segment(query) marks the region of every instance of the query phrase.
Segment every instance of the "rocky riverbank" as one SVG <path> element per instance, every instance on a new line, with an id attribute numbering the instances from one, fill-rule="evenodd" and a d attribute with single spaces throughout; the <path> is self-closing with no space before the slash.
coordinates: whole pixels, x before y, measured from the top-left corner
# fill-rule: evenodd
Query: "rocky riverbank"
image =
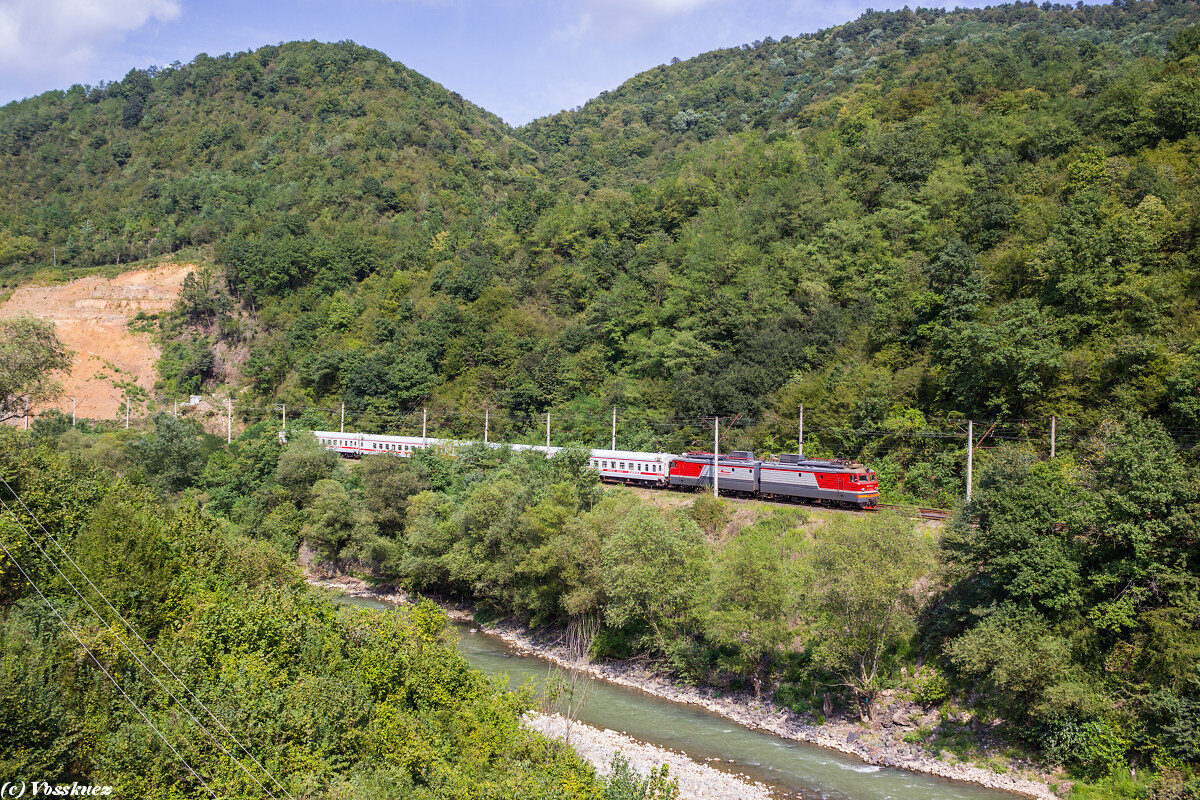
<path id="1" fill-rule="evenodd" d="M 614 754 L 621 753 L 627 760 L 631 768 L 644 778 L 653 769 L 665 764 L 669 767 L 669 776 L 677 780 L 682 800 L 770 800 L 771 792 L 760 784 L 698 762 L 683 754 L 642 742 L 612 730 L 596 728 L 576 721 L 570 723 L 559 715 L 544 715 L 530 712 L 525 719 L 527 725 L 549 737 L 565 741 L 584 759 L 593 765 L 599 774 L 607 776 L 610 772 Z"/>
<path id="2" fill-rule="evenodd" d="M 722 694 L 710 688 L 680 685 L 642 664 L 607 662 L 580 662 L 572 659 L 559 641 L 560 633 L 533 631 L 509 621 L 480 626 L 488 633 L 498 636 L 520 652 L 534 655 L 565 667 L 579 670 L 608 681 L 677 702 L 697 705 L 740 724 L 792 740 L 803 741 L 843 752 L 873 765 L 895 767 L 981 785 L 1043 800 L 1056 800 L 1057 796 L 1046 781 L 1051 777 L 1031 773 L 1009 763 L 1005 774 L 974 764 L 960 761 L 947 751 L 933 755 L 919 744 L 905 742 L 904 734 L 925 723 L 918 709 L 902 709 L 887 712 L 878 728 L 849 721 L 830 721 L 823 725 L 811 725 L 800 716 L 768 702 L 755 700 L 747 693 Z M 334 579 L 309 579 L 313 585 L 350 594 L 398 603 L 411 602 L 405 593 L 375 589 L 357 578 L 342 577 Z M 443 605 L 451 619 L 474 621 L 471 609 Z"/>

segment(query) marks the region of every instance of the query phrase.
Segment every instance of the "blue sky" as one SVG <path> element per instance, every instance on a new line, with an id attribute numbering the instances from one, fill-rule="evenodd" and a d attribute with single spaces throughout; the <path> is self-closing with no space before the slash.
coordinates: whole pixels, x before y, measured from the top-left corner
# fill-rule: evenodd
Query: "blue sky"
<path id="1" fill-rule="evenodd" d="M 379 50 L 515 124 L 578 105 L 646 69 L 671 60 L 771 36 L 796 35 L 854 19 L 868 6 L 886 7 L 868 0 L 486 0 L 35 0 L 0 0 L 0 103 L 82 83 L 120 79 L 130 68 L 190 61 L 199 52 L 215 55 L 296 39 L 351 40 Z"/>

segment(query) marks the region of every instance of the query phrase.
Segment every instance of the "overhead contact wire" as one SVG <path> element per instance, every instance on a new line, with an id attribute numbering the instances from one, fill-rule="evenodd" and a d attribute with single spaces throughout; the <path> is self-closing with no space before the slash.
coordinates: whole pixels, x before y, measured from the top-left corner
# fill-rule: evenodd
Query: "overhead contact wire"
<path id="1" fill-rule="evenodd" d="M 275 799 L 274 794 L 232 753 L 207 726 L 198 719 L 195 715 L 145 663 L 124 640 L 108 621 L 103 617 L 50 556 L 4 500 L 0 498 L 0 503 L 43 556 L 78 596 L 89 610 L 106 628 L 139 665 L 170 697 L 221 751 L 242 769 L 259 788 Z M 234 742 L 278 785 L 278 781 L 252 756 L 240 742 L 167 666 L 152 648 L 120 614 L 104 594 L 69 555 L 53 535 L 48 532 L 37 517 L 28 508 L 6 480 L 0 475 L 0 480 L 47 536 L 63 553 L 75 568 L 140 642 L 186 691 L 217 723 Z"/>
<path id="2" fill-rule="evenodd" d="M 146 723 L 214 800 L 218 800 L 217 796 L 195 769 L 176 749 L 161 731 L 100 662 L 96 656 L 43 592 L 31 576 L 0 539 L 0 548 L 18 569 L 26 581 L 30 584 L 56 617 L 71 634 L 100 670 Z M 11 509 L 5 504 L 6 510 L 16 518 Z"/>

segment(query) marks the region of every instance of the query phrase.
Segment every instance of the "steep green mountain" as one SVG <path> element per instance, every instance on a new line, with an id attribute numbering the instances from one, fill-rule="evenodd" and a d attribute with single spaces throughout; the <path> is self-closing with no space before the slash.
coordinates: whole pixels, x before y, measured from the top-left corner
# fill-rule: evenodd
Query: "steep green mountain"
<path id="1" fill-rule="evenodd" d="M 799 405 L 808 409 L 811 451 L 870 458 L 891 497 L 948 500 L 962 493 L 961 442 L 879 436 L 878 432 L 945 435 L 937 419 L 1063 420 L 1067 430 L 1086 431 L 1119 411 L 1149 414 L 1179 431 L 1200 428 L 1198 325 L 1197 69 L 1197 3 L 1134 2 L 1102 6 L 1009 5 L 979 10 L 882 12 L 809 36 L 765 41 L 650 70 L 582 108 L 513 130 L 374 52 L 351 45 L 295 44 L 129 76 L 118 85 L 50 94 L 0 109 L 6 185 L 0 246 L 11 272 L 46 264 L 52 246 L 70 266 L 128 258 L 202 242 L 219 268 L 188 287 L 180 314 L 163 322 L 162 393 L 176 395 L 211 385 L 216 374 L 238 376 L 247 415 L 281 401 L 291 409 L 345 404 L 355 428 L 413 430 L 412 409 L 432 405 L 442 432 L 478 436 L 486 405 L 496 436 L 534 436 L 549 412 L 559 441 L 607 442 L 607 409 L 620 405 L 625 445 L 676 450 L 710 441 L 701 417 L 736 417 L 728 442 L 760 450 L 790 449 Z"/>
<path id="2" fill-rule="evenodd" d="M 231 288 L 250 302 L 264 291 L 278 293 L 314 284 L 323 292 L 350 285 L 394 258 L 395 243 L 429 239 L 421 223 L 434 219 L 438 230 L 470 217 L 494 213 L 512 187 L 528 184 L 537 155 L 513 138 L 501 120 L 376 51 L 345 43 L 299 42 L 214 58 L 202 54 L 187 65 L 133 70 L 120 82 L 51 93 L 5 106 L 0 114 L 0 166 L 6 178 L 0 192 L 0 220 L 8 247 L 1 264 L 48 263 L 55 247 L 58 264 L 76 267 L 143 259 L 191 245 L 224 244 L 237 237 L 278 236 L 289 240 L 288 263 L 231 276 Z"/>
<path id="3" fill-rule="evenodd" d="M 869 13 L 855 21 L 806 36 L 767 39 L 656 67 L 593 99 L 579 109 L 542 118 L 522 128 L 518 135 L 540 151 L 552 173 L 591 186 L 654 180 L 667 165 L 702 142 L 747 130 L 790 132 L 806 129 L 827 112 L 826 100 L 840 107 L 848 94 L 870 90 L 869 105 L 849 124 L 903 122 L 945 102 L 972 110 L 1015 102 L 1002 94 L 1032 88 L 1050 96 L 1037 101 L 1042 123 L 1056 117 L 1087 113 L 1086 96 L 1095 96 L 1123 77 L 1127 66 L 1142 57 L 1161 58 L 1173 36 L 1195 16 L 1191 4 L 1151 3 L 1074 6 L 1017 2 L 978 10 L 920 9 Z M 1036 149 L 1038 155 L 1064 146 L 1056 139 Z"/>

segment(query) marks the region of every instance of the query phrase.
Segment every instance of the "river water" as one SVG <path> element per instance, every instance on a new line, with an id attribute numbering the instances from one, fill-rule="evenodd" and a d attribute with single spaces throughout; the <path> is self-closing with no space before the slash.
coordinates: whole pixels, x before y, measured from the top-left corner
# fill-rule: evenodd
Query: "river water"
<path id="1" fill-rule="evenodd" d="M 1016 795 L 966 783 L 954 782 L 924 774 L 869 765 L 839 752 L 749 729 L 697 706 L 678 703 L 587 676 L 588 686 L 579 719 L 588 725 L 619 731 L 637 739 L 686 754 L 697 761 L 747 776 L 768 785 L 778 797 L 831 800 L 1014 800 Z M 492 677 L 506 676 L 511 687 L 531 681 L 540 688 L 551 666 L 544 658 L 517 653 L 510 645 L 467 624 L 456 623 L 460 650 L 472 665 Z M 382 609 L 391 608 L 387 603 L 366 598 L 342 597 L 339 601 L 358 606 Z"/>

